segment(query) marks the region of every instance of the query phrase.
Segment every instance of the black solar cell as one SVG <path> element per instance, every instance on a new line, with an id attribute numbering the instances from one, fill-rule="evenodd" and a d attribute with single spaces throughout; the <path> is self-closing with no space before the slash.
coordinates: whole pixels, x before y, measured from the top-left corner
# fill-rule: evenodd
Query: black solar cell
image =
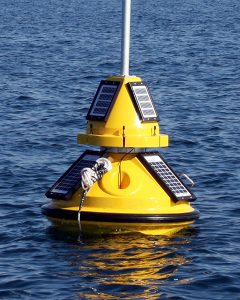
<path id="1" fill-rule="evenodd" d="M 96 160 L 102 156 L 102 152 L 101 152 L 86 150 L 70 167 L 56 182 L 47 192 L 46 195 L 48 198 L 64 200 L 68 200 L 73 194 L 81 185 L 81 176 L 80 174 L 82 169 L 86 167 L 90 167 L 90 169 L 94 165 Z"/>
<path id="2" fill-rule="evenodd" d="M 132 82 L 128 84 L 130 85 L 129 86 L 132 97 L 133 102 L 134 101 L 135 106 L 137 109 L 141 119 L 144 121 L 147 121 L 158 120 L 158 115 L 153 103 L 152 99 L 146 84 L 145 82 Z"/>
<path id="3" fill-rule="evenodd" d="M 96 119 L 97 120 L 104 120 L 106 117 L 112 104 L 115 99 L 120 82 L 112 81 L 101 81 L 96 94 L 89 110 L 87 117 L 87 119 L 92 120 Z"/>
<path id="4" fill-rule="evenodd" d="M 173 170 L 158 153 L 145 153 L 143 154 L 138 154 L 138 157 L 140 160 L 147 168 L 153 176 L 164 188 L 169 195 L 174 198 L 175 201 L 182 200 L 187 200 L 192 201 L 196 199 L 195 195 L 189 190 L 179 177 Z"/>

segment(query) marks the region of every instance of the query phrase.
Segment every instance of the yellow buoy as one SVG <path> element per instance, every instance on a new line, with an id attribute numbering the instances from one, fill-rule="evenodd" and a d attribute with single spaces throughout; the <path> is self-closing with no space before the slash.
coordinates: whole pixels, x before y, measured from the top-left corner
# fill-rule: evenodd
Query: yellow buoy
<path id="1" fill-rule="evenodd" d="M 85 132 L 79 133 L 77 139 L 79 144 L 98 146 L 100 150 L 86 150 L 75 162 L 57 181 L 46 194 L 52 201 L 42 207 L 42 212 L 53 221 L 64 224 L 78 224 L 82 232 L 91 233 L 104 233 L 109 232 L 114 233 L 134 231 L 150 234 L 171 234 L 191 224 L 199 217 L 199 213 L 189 204 L 197 198 L 169 165 L 157 150 L 162 147 L 168 147 L 168 135 L 160 133 L 159 117 L 146 82 L 135 76 L 128 76 L 128 55 L 126 55 L 126 40 L 130 37 L 124 37 L 123 44 L 122 75 L 109 77 L 101 81 L 87 115 L 87 127 Z M 130 7 L 125 7 L 125 17 L 130 19 L 130 13 L 126 11 Z M 122 1 L 128 5 L 131 1 Z M 129 20 L 124 20 L 125 27 Z"/>

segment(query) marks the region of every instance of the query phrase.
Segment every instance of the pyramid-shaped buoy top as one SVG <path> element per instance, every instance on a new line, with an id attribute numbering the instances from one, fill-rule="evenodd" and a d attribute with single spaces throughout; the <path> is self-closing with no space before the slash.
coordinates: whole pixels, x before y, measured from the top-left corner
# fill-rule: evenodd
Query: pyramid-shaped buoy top
<path id="1" fill-rule="evenodd" d="M 86 118 L 88 120 L 86 132 L 78 134 L 78 143 L 93 145 L 104 147 L 112 147 L 125 148 L 127 147 L 142 148 L 168 147 L 168 135 L 164 134 L 160 134 L 160 130 L 158 122 L 159 117 L 151 97 L 147 84 L 138 77 L 132 76 L 113 76 L 101 81 Z"/>

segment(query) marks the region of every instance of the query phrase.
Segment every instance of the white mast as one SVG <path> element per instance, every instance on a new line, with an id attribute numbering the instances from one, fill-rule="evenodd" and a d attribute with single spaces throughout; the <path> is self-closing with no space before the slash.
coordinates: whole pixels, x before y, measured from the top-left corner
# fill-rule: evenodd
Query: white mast
<path id="1" fill-rule="evenodd" d="M 129 63 L 130 43 L 130 29 L 131 9 L 131 0 L 122 0 L 122 35 L 121 54 L 121 75 L 124 76 L 128 76 L 129 74 Z"/>

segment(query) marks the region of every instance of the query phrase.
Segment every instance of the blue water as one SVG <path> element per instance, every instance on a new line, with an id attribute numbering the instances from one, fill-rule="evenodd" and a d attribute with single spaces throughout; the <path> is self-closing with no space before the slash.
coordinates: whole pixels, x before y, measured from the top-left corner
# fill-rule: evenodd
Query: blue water
<path id="1" fill-rule="evenodd" d="M 199 299 L 240 299 L 240 257 L 239 253 L 240 241 L 240 187 L 239 117 L 240 107 L 240 4 L 238 0 L 213 1 L 186 0 L 154 1 L 133 0 L 131 59 L 131 74 L 141 76 L 148 83 L 160 116 L 161 132 L 170 134 L 171 146 L 163 151 L 163 155 L 178 172 L 186 172 L 196 183 L 194 193 L 199 197 L 194 206 L 201 211 L 201 218 L 195 225 L 171 238 L 134 234 L 89 238 L 57 230 L 41 214 L 40 206 L 48 201 L 44 196 L 45 191 L 85 149 L 76 143 L 76 134 L 86 126 L 85 116 L 100 81 L 109 75 L 120 73 L 120 40 L 121 6 L 119 0 L 76 1 L 50 0 L 0 0 L 0 168 L 0 299 Z"/>

